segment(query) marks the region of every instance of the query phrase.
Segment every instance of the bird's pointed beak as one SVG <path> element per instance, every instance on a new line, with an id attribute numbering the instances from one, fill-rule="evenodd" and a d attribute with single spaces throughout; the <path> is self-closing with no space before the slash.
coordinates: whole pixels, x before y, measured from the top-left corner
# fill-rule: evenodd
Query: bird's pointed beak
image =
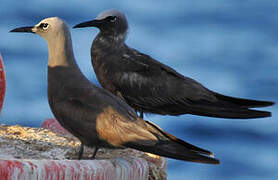
<path id="1" fill-rule="evenodd" d="M 33 28 L 35 27 L 31 26 L 29 27 L 22 27 L 16 28 L 10 31 L 11 32 L 23 32 L 30 33 L 34 33 Z"/>
<path id="2" fill-rule="evenodd" d="M 97 27 L 101 24 L 101 20 L 99 20 L 95 19 L 95 20 L 84 22 L 76 25 L 72 28 L 77 28 L 92 27 Z"/>

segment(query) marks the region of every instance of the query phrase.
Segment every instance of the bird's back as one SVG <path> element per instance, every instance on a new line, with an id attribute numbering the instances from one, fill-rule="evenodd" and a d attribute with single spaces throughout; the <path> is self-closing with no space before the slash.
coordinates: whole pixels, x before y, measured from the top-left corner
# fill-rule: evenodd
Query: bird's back
<path id="1" fill-rule="evenodd" d="M 100 83 L 103 87 L 124 100 L 135 109 L 144 112 L 173 115 L 192 114 L 215 117 L 236 118 L 243 118 L 266 117 L 271 115 L 269 112 L 248 110 L 249 107 L 262 107 L 272 105 L 272 102 L 249 100 L 231 97 L 218 94 L 206 88 L 195 80 L 184 76 L 168 66 L 163 64 L 149 56 L 129 47 L 123 43 L 116 43 L 112 40 L 107 40 L 99 34 L 95 39 L 92 45 L 91 52 L 92 63 L 98 79 Z"/>
<path id="2" fill-rule="evenodd" d="M 149 56 L 139 52 L 125 45 L 112 47 L 111 44 L 106 46 L 98 45 L 96 40 L 92 44 L 91 52 L 92 64 L 100 84 L 106 89 L 114 94 L 123 98 L 128 104 L 137 109 L 143 109 L 146 111 L 154 111 L 150 109 L 160 106 L 156 103 L 170 103 L 171 99 L 175 101 L 182 97 L 203 98 L 207 98 L 211 100 L 214 98 L 210 92 L 199 83 L 190 78 L 185 77 L 177 72 L 172 68 L 161 63 Z"/>

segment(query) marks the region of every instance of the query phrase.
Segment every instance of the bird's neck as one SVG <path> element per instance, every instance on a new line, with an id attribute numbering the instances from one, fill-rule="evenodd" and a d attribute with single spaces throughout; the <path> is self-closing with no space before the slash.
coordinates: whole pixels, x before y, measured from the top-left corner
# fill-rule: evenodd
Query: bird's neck
<path id="1" fill-rule="evenodd" d="M 77 67 L 74 56 L 72 47 L 72 43 L 70 35 L 66 32 L 62 32 L 58 34 L 57 34 L 55 38 L 56 39 L 50 40 L 48 41 L 49 57 L 48 62 L 48 66 L 51 67 L 61 66 L 66 67 Z"/>
<path id="2" fill-rule="evenodd" d="M 87 82 L 86 78 L 81 72 L 75 60 L 73 52 L 71 38 L 69 33 L 65 34 L 66 33 L 61 32 L 61 34 L 57 34 L 53 40 L 54 41 L 48 40 L 49 57 L 48 64 L 48 94 L 49 98 L 58 97 L 56 96 L 63 97 L 65 87 L 75 87 L 77 83 L 81 84 L 85 81 Z"/>
<path id="3" fill-rule="evenodd" d="M 95 46 L 104 49 L 113 47 L 114 49 L 119 48 L 125 45 L 125 41 L 126 35 L 124 34 L 112 35 L 114 34 L 108 34 L 101 32 L 96 36 L 95 40 L 94 38 L 93 46 Z"/>

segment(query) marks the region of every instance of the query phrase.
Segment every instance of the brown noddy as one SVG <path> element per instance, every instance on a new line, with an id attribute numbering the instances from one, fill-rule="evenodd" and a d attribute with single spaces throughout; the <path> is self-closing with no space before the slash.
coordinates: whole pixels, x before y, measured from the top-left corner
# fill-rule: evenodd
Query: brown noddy
<path id="1" fill-rule="evenodd" d="M 54 115 L 63 127 L 69 131 L 81 141 L 81 146 L 79 155 L 81 159 L 84 145 L 96 148 L 93 158 L 98 148 L 102 147 L 109 148 L 133 148 L 142 151 L 158 155 L 181 160 L 203 163 L 214 164 L 219 164 L 218 160 L 212 157 L 212 153 L 207 150 L 197 147 L 177 138 L 161 129 L 155 125 L 138 117 L 135 111 L 127 104 L 119 98 L 108 91 L 98 87 L 91 83 L 81 72 L 76 63 L 73 52 L 70 32 L 65 22 L 56 17 L 52 17 L 43 20 L 36 25 L 31 27 L 22 27 L 11 30 L 11 32 L 28 32 L 35 33 L 43 37 L 47 41 L 49 53 L 48 64 L 48 99 L 50 107 Z"/>
<path id="2" fill-rule="evenodd" d="M 99 81 L 103 87 L 124 100 L 135 109 L 140 112 L 140 116 L 143 117 L 143 112 L 160 114 L 165 115 L 174 115 L 189 114 L 213 117 L 238 119 L 256 118 L 269 117 L 272 113 L 264 111 L 253 110 L 249 108 L 272 106 L 273 102 L 253 100 L 231 97 L 214 92 L 208 89 L 196 81 L 179 73 L 170 67 L 161 63 L 149 56 L 127 46 L 125 43 L 128 27 L 128 23 L 124 14 L 116 10 L 109 10 L 101 13 L 93 20 L 78 24 L 73 28 L 97 27 L 100 31 L 93 41 L 91 48 L 91 59 L 93 67 Z"/>

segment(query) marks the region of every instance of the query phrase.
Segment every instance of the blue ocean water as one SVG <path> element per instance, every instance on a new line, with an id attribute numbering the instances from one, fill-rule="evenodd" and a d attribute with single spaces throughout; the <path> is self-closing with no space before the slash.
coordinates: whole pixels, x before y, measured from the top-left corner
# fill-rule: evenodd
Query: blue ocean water
<path id="1" fill-rule="evenodd" d="M 118 9 L 126 14 L 130 23 L 127 44 L 174 68 L 179 72 L 200 82 L 208 88 L 221 93 L 234 96 L 256 99 L 277 101 L 278 97 L 278 20 L 278 4 L 275 0 L 261 1 L 218 1 L 214 0 L 206 1 L 195 0 L 190 2 L 177 0 L 163 2 L 143 0 L 134 2 L 126 0 L 110 1 L 106 0 L 98 1 L 85 0 L 81 1 L 65 0 L 27 0 L 23 1 L 7 0 L 1 0 L 0 11 L 0 50 L 5 64 L 7 80 L 7 92 L 4 107 L 1 116 L 0 122 L 7 124 L 18 124 L 32 126 L 40 126 L 43 120 L 53 116 L 48 106 L 46 87 L 48 50 L 46 42 L 40 37 L 30 34 L 19 34 L 7 33 L 14 27 L 34 25 L 44 18 L 52 16 L 58 16 L 67 21 L 70 27 L 76 24 L 96 17 L 98 13 L 104 10 L 114 8 Z M 216 180 L 220 179 L 245 180 L 278 179 L 278 114 L 277 105 L 265 109 L 273 112 L 273 116 L 269 118 L 250 120 L 236 120 L 220 119 L 187 115 L 177 117 L 153 115 L 148 115 L 146 119 L 153 121 L 166 130 L 191 143 L 210 150 L 222 161 L 219 166 L 206 165 L 172 160 L 168 160 L 168 179 L 203 179 Z M 90 48 L 92 40 L 97 33 L 97 29 L 90 28 L 84 29 L 72 30 L 73 45 L 76 58 L 83 73 L 94 83 L 98 84 L 90 62 Z"/>

